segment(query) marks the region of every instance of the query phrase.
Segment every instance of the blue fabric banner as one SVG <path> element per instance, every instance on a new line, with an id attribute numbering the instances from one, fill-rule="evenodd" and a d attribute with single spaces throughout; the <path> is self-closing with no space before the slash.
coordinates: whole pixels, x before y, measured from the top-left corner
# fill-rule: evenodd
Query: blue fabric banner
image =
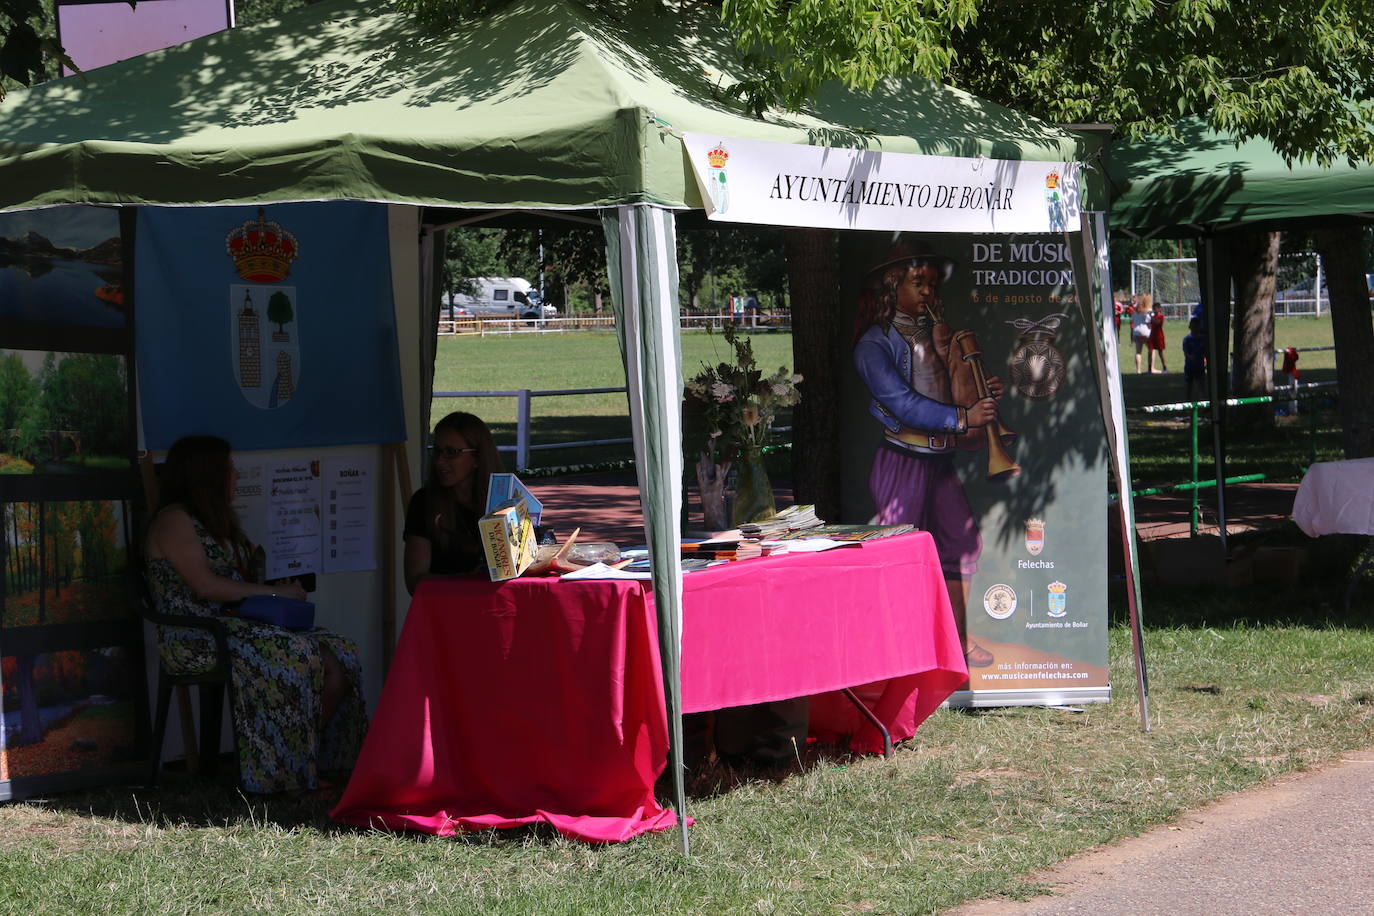
<path id="1" fill-rule="evenodd" d="M 186 434 L 211 434 L 227 439 L 239 450 L 403 441 L 405 437 L 385 206 L 354 201 L 214 208 L 139 208 L 135 247 L 136 354 L 144 436 L 147 447 L 162 450 Z"/>

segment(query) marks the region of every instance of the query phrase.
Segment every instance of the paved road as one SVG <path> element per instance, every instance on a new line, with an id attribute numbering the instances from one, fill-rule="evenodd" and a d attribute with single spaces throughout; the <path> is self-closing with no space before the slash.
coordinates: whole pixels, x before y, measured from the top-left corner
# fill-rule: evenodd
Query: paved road
<path id="1" fill-rule="evenodd" d="M 1279 916 L 1316 913 L 1374 914 L 1374 748 L 1347 754 L 1340 763 L 1236 795 L 1131 840 L 1078 856 L 1034 877 L 1056 889 L 1053 894 L 1026 902 L 976 901 L 947 912 L 949 916 L 1059 916 L 1064 913 L 1097 916 Z"/>

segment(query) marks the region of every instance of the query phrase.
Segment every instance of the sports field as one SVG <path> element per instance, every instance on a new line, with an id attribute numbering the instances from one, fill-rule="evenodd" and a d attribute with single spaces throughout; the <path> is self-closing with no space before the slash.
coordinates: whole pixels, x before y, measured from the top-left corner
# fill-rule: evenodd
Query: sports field
<path id="1" fill-rule="evenodd" d="M 625 386 L 625 373 L 616 337 L 610 332 L 580 332 L 567 334 L 441 337 L 436 368 L 435 391 L 553 390 Z M 532 442 L 582 441 L 631 436 L 625 393 L 534 398 L 532 406 Z M 488 420 L 500 445 L 515 443 L 516 399 L 508 398 L 436 398 L 431 411 L 434 421 L 453 410 L 471 411 Z M 714 364 L 734 357 L 722 334 L 693 330 L 682 334 L 682 355 L 685 376 L 695 375 L 705 363 Z M 750 335 L 758 367 L 766 373 L 792 364 L 791 333 L 764 332 Z M 629 445 L 532 453 L 533 467 L 558 466 L 614 459 L 631 454 Z M 790 416 L 784 410 L 777 425 L 790 425 Z"/>
<path id="2" fill-rule="evenodd" d="M 608 332 L 440 338 L 435 391 L 547 390 L 624 386 L 625 377 L 616 337 Z M 630 430 L 624 393 L 534 398 L 532 406 L 532 443 L 629 438 Z M 1168 374 L 1137 374 L 1127 328 L 1121 331 L 1119 353 L 1127 405 L 1131 406 L 1184 401 L 1181 342 L 1187 326 L 1180 320 L 1166 324 Z M 1182 432 L 1132 442 L 1133 457 L 1149 480 L 1160 482 L 1175 479 L 1174 463 L 1186 469 L 1187 445 Z M 515 443 L 516 400 L 507 398 L 436 398 L 431 412 L 434 420 L 455 409 L 473 411 L 491 423 L 500 444 Z M 1332 333 L 1328 316 L 1277 318 L 1276 347 L 1331 347 Z M 693 376 L 705 362 L 713 363 L 732 357 L 721 334 L 687 330 L 682 337 L 684 374 Z M 557 467 L 623 458 L 631 452 L 628 445 L 532 452 L 532 467 Z M 751 335 L 758 365 L 767 373 L 780 366 L 792 367 L 791 333 L 767 332 Z M 1287 436 L 1281 450 L 1258 449 L 1255 457 L 1274 465 L 1282 479 L 1300 471 L 1308 451 L 1302 431 Z M 1334 379 L 1333 351 L 1301 353 L 1299 365 L 1304 381 Z M 1334 448 L 1334 431 L 1327 430 L 1320 450 Z M 1327 408 L 1323 426 L 1335 416 Z M 778 425 L 789 425 L 790 417 L 783 415 Z"/>

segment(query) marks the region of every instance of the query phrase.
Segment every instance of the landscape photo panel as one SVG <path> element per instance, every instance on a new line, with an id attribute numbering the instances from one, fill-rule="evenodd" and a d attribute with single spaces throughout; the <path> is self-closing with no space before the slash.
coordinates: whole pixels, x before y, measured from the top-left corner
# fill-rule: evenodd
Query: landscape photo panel
<path id="1" fill-rule="evenodd" d="M 139 760 L 137 691 L 142 689 L 142 674 L 137 659 L 124 647 L 112 646 L 90 649 L 70 649 L 0 657 L 0 772 L 0 781 L 22 780 L 104 770 Z"/>
<path id="2" fill-rule="evenodd" d="M 0 475 L 126 473 L 131 470 L 132 426 L 129 420 L 129 374 L 127 357 L 116 354 L 0 349 Z"/>
<path id="3" fill-rule="evenodd" d="M 97 328 L 124 329 L 128 324 L 124 284 L 123 246 L 117 209 L 89 206 L 74 206 L 0 213 L 0 322 Z"/>

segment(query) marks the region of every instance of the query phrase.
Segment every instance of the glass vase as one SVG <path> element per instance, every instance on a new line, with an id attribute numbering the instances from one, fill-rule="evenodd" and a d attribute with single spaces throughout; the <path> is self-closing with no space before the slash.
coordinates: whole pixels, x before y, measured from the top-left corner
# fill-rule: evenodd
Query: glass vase
<path id="1" fill-rule="evenodd" d="M 740 452 L 737 458 L 737 476 L 731 518 L 732 525 L 737 527 L 744 523 L 769 518 L 776 514 L 773 491 L 764 462 L 762 451 L 758 448 L 748 448 Z"/>

